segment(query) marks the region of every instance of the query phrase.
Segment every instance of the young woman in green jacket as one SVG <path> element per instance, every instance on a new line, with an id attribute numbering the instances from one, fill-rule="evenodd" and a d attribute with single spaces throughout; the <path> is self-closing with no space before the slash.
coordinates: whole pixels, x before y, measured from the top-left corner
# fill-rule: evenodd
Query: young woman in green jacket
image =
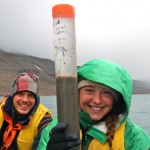
<path id="1" fill-rule="evenodd" d="M 126 70 L 121 66 L 117 64 L 107 60 L 101 59 L 95 59 L 86 63 L 78 69 L 78 85 L 79 97 L 81 112 L 79 113 L 80 117 L 80 127 L 82 135 L 81 144 L 82 149 L 91 150 L 146 150 L 150 149 L 150 139 L 147 133 L 141 128 L 133 122 L 128 118 L 131 103 L 132 91 L 132 80 L 130 76 Z M 80 141 L 74 133 L 64 133 L 67 126 L 65 123 L 58 123 L 57 117 L 43 130 L 40 141 L 38 149 L 41 150 L 64 150 L 73 150 L 76 146 L 80 144 Z"/>

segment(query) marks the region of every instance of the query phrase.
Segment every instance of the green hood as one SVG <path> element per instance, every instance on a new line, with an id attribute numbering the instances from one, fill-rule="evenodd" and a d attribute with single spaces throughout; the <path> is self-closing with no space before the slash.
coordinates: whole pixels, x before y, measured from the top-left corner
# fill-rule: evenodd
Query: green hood
<path id="1" fill-rule="evenodd" d="M 121 93 L 123 97 L 126 104 L 127 109 L 126 118 L 129 113 L 130 106 L 131 102 L 132 92 L 132 80 L 129 74 L 124 68 L 119 65 L 107 60 L 101 59 L 95 59 L 86 63 L 78 69 L 77 74 L 78 72 L 78 76 L 82 77 L 95 82 L 102 83 L 114 89 L 120 93 Z"/>

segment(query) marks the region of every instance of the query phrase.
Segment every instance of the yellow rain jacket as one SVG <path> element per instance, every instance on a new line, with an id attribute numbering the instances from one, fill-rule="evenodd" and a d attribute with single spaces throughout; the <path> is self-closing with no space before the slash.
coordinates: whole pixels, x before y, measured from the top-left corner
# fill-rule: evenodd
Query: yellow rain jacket
<path id="1" fill-rule="evenodd" d="M 17 144 L 18 150 L 31 150 L 32 148 L 33 143 L 38 134 L 38 126 L 40 123 L 40 122 L 44 116 L 47 112 L 52 116 L 52 115 L 48 109 L 41 104 L 38 104 L 38 107 L 34 111 L 33 115 L 29 116 L 30 120 L 27 125 L 23 125 L 20 123 L 16 123 L 14 127 L 13 122 L 13 121 L 11 117 L 4 111 L 4 107 L 5 103 L 2 103 L 0 106 L 0 130 L 2 126 L 4 121 L 4 117 L 9 123 L 7 129 L 3 134 L 3 140 L 9 137 L 7 136 L 7 132 L 11 132 L 11 135 L 13 138 L 14 139 L 16 135 L 17 130 L 20 130 L 17 139 Z M 11 141 L 9 143 L 9 140 L 7 139 L 8 142 L 6 142 L 6 147 L 10 145 Z M 13 134 L 14 132 L 14 136 Z"/>

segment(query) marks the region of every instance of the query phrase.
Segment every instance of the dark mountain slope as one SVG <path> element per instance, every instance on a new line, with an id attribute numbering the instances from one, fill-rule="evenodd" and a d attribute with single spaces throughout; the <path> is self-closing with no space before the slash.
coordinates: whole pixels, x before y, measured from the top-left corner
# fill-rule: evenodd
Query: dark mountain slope
<path id="1" fill-rule="evenodd" d="M 44 59 L 26 55 L 20 54 L 11 53 L 0 50 L 0 96 L 2 96 L 9 93 L 11 86 L 13 80 L 15 76 L 22 72 L 33 72 L 37 75 L 39 76 L 40 85 L 39 88 L 40 95 L 56 95 L 55 82 L 55 74 L 54 61 L 48 59 Z M 135 80 L 133 80 L 133 93 L 136 94 L 149 94 L 150 92 L 150 82 L 141 81 Z"/>
<path id="2" fill-rule="evenodd" d="M 43 59 L 35 57 L 24 55 L 10 53 L 2 51 L 0 51 L 0 95 L 2 95 L 7 94 L 10 90 L 11 85 L 13 80 L 15 76 L 22 72 L 33 72 L 37 75 L 39 76 L 40 82 L 40 94 L 43 95 L 55 95 L 56 92 L 55 87 L 55 80 L 54 73 L 55 71 L 54 66 L 54 62 L 50 60 L 46 59 Z"/>

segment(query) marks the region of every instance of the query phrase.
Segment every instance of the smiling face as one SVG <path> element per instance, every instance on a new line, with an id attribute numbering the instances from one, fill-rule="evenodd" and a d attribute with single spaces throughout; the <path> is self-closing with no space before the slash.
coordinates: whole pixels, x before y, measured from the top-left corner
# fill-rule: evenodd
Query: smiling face
<path id="1" fill-rule="evenodd" d="M 32 92 L 24 91 L 22 92 L 20 92 L 15 95 L 13 99 L 13 104 L 16 110 L 19 114 L 24 115 L 28 114 L 33 107 L 34 107 L 36 99 L 35 100 L 35 96 Z"/>
<path id="2" fill-rule="evenodd" d="M 113 106 L 114 98 L 111 92 L 104 88 L 102 88 L 95 86 L 84 86 L 86 87 L 82 87 L 79 92 L 80 100 L 80 106 L 83 111 L 89 113 L 90 116 L 93 121 L 99 121 L 101 119 L 110 112 Z"/>

